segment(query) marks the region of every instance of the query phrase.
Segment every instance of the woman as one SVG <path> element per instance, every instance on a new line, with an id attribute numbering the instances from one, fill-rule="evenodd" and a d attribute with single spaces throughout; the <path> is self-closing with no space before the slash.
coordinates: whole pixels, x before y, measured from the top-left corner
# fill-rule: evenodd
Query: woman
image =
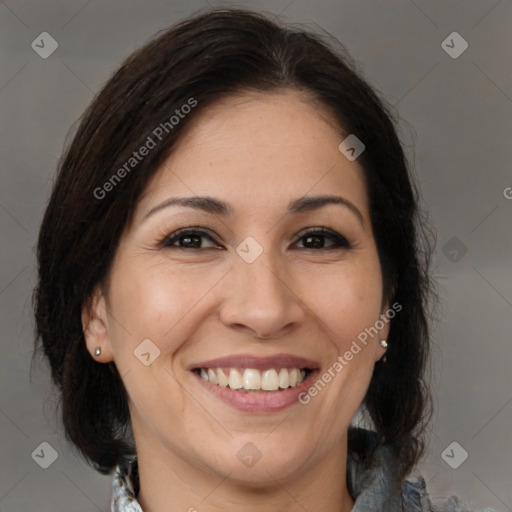
<path id="1" fill-rule="evenodd" d="M 336 55 L 319 37 L 300 30 L 284 28 L 253 12 L 221 9 L 191 18 L 164 32 L 128 58 L 90 105 L 60 164 L 58 176 L 41 227 L 38 249 L 39 281 L 35 293 L 37 331 L 62 397 L 62 414 L 67 437 L 100 473 L 115 471 L 112 511 L 276 510 L 407 511 L 466 511 L 455 497 L 434 505 L 421 478 L 408 477 L 423 452 L 423 432 L 429 417 L 430 394 L 423 378 L 428 356 L 427 304 L 432 291 L 428 271 L 430 248 L 418 213 L 417 196 L 390 114 L 375 92 L 356 74 L 348 58 Z M 360 412 L 367 428 L 356 427 L 356 414 Z"/>

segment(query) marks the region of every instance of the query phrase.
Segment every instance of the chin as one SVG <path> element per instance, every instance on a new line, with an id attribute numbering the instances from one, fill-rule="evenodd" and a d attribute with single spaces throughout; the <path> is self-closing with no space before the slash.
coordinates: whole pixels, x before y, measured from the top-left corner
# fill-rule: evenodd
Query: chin
<path id="1" fill-rule="evenodd" d="M 282 452 L 284 444 L 268 443 L 264 446 L 256 447 L 257 443 L 245 442 L 235 442 L 236 448 L 234 452 L 230 450 L 222 455 L 215 454 L 215 463 L 209 467 L 217 473 L 223 475 L 229 475 L 229 480 L 243 486 L 254 488 L 274 487 L 277 482 L 285 481 L 292 476 L 295 478 L 309 469 L 306 465 L 307 461 L 311 461 L 311 456 L 303 452 L 292 452 L 289 448 Z"/>

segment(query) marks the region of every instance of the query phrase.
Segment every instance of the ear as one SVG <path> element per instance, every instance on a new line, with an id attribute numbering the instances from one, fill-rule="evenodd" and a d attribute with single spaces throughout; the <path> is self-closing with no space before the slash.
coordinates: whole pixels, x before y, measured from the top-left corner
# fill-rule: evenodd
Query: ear
<path id="1" fill-rule="evenodd" d="M 389 327 L 389 323 L 384 329 L 380 331 L 379 335 L 375 339 L 375 362 L 379 361 L 380 359 L 384 357 L 387 351 L 387 347 L 383 347 L 380 342 L 385 339 L 386 343 L 388 339 Z"/>
<path id="2" fill-rule="evenodd" d="M 386 303 L 383 306 L 383 307 L 379 316 L 379 319 L 376 323 L 378 327 L 383 327 L 379 329 L 379 333 L 375 337 L 375 362 L 379 361 L 386 354 L 387 348 L 381 346 L 381 341 L 383 340 L 388 341 L 389 334 L 390 330 L 390 326 L 391 318 L 395 316 L 395 310 Z"/>
<path id="3" fill-rule="evenodd" d="M 81 318 L 83 331 L 87 349 L 95 361 L 105 363 L 113 361 L 113 353 L 111 343 L 109 337 L 109 326 L 107 309 L 104 294 L 100 285 L 97 285 L 91 295 L 83 305 Z M 97 348 L 101 349 L 100 355 L 94 355 Z"/>

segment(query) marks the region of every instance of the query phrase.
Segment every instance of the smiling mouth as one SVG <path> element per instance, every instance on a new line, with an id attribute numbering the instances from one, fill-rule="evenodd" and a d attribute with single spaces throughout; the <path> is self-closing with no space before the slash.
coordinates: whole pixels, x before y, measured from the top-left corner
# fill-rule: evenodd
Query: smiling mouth
<path id="1" fill-rule="evenodd" d="M 214 385 L 245 393 L 266 393 L 278 392 L 298 386 L 311 374 L 312 370 L 308 368 L 300 368 L 296 367 L 288 368 L 270 368 L 265 370 L 261 370 L 253 368 L 197 368 L 192 371 L 204 380 Z"/>

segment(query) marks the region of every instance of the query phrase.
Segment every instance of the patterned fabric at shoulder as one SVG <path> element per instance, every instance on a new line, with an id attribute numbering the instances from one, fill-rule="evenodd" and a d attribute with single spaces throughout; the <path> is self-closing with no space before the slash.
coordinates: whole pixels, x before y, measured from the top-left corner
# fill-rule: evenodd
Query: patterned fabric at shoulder
<path id="1" fill-rule="evenodd" d="M 112 488 L 111 512 L 143 512 L 135 497 L 135 492 L 133 484 L 133 475 L 135 458 L 131 460 L 128 460 L 124 463 L 117 466 L 115 472 Z"/>
<path id="2" fill-rule="evenodd" d="M 466 508 L 456 496 L 452 496 L 444 500 L 438 504 L 434 503 L 433 512 L 475 512 L 467 508 Z M 490 509 L 486 509 L 487 512 L 494 512 Z"/>
<path id="3" fill-rule="evenodd" d="M 407 480 L 404 485 L 402 495 L 404 511 L 433 512 L 474 512 L 463 506 L 459 499 L 455 495 L 448 498 L 436 498 L 430 497 L 427 491 L 425 480 L 421 475 L 414 481 Z M 486 509 L 486 512 L 493 512 L 489 509 Z"/>
<path id="4" fill-rule="evenodd" d="M 423 477 L 419 476 L 415 481 L 405 480 L 402 493 L 403 511 L 426 512 L 433 512 L 433 506 L 427 491 L 425 482 Z"/>

